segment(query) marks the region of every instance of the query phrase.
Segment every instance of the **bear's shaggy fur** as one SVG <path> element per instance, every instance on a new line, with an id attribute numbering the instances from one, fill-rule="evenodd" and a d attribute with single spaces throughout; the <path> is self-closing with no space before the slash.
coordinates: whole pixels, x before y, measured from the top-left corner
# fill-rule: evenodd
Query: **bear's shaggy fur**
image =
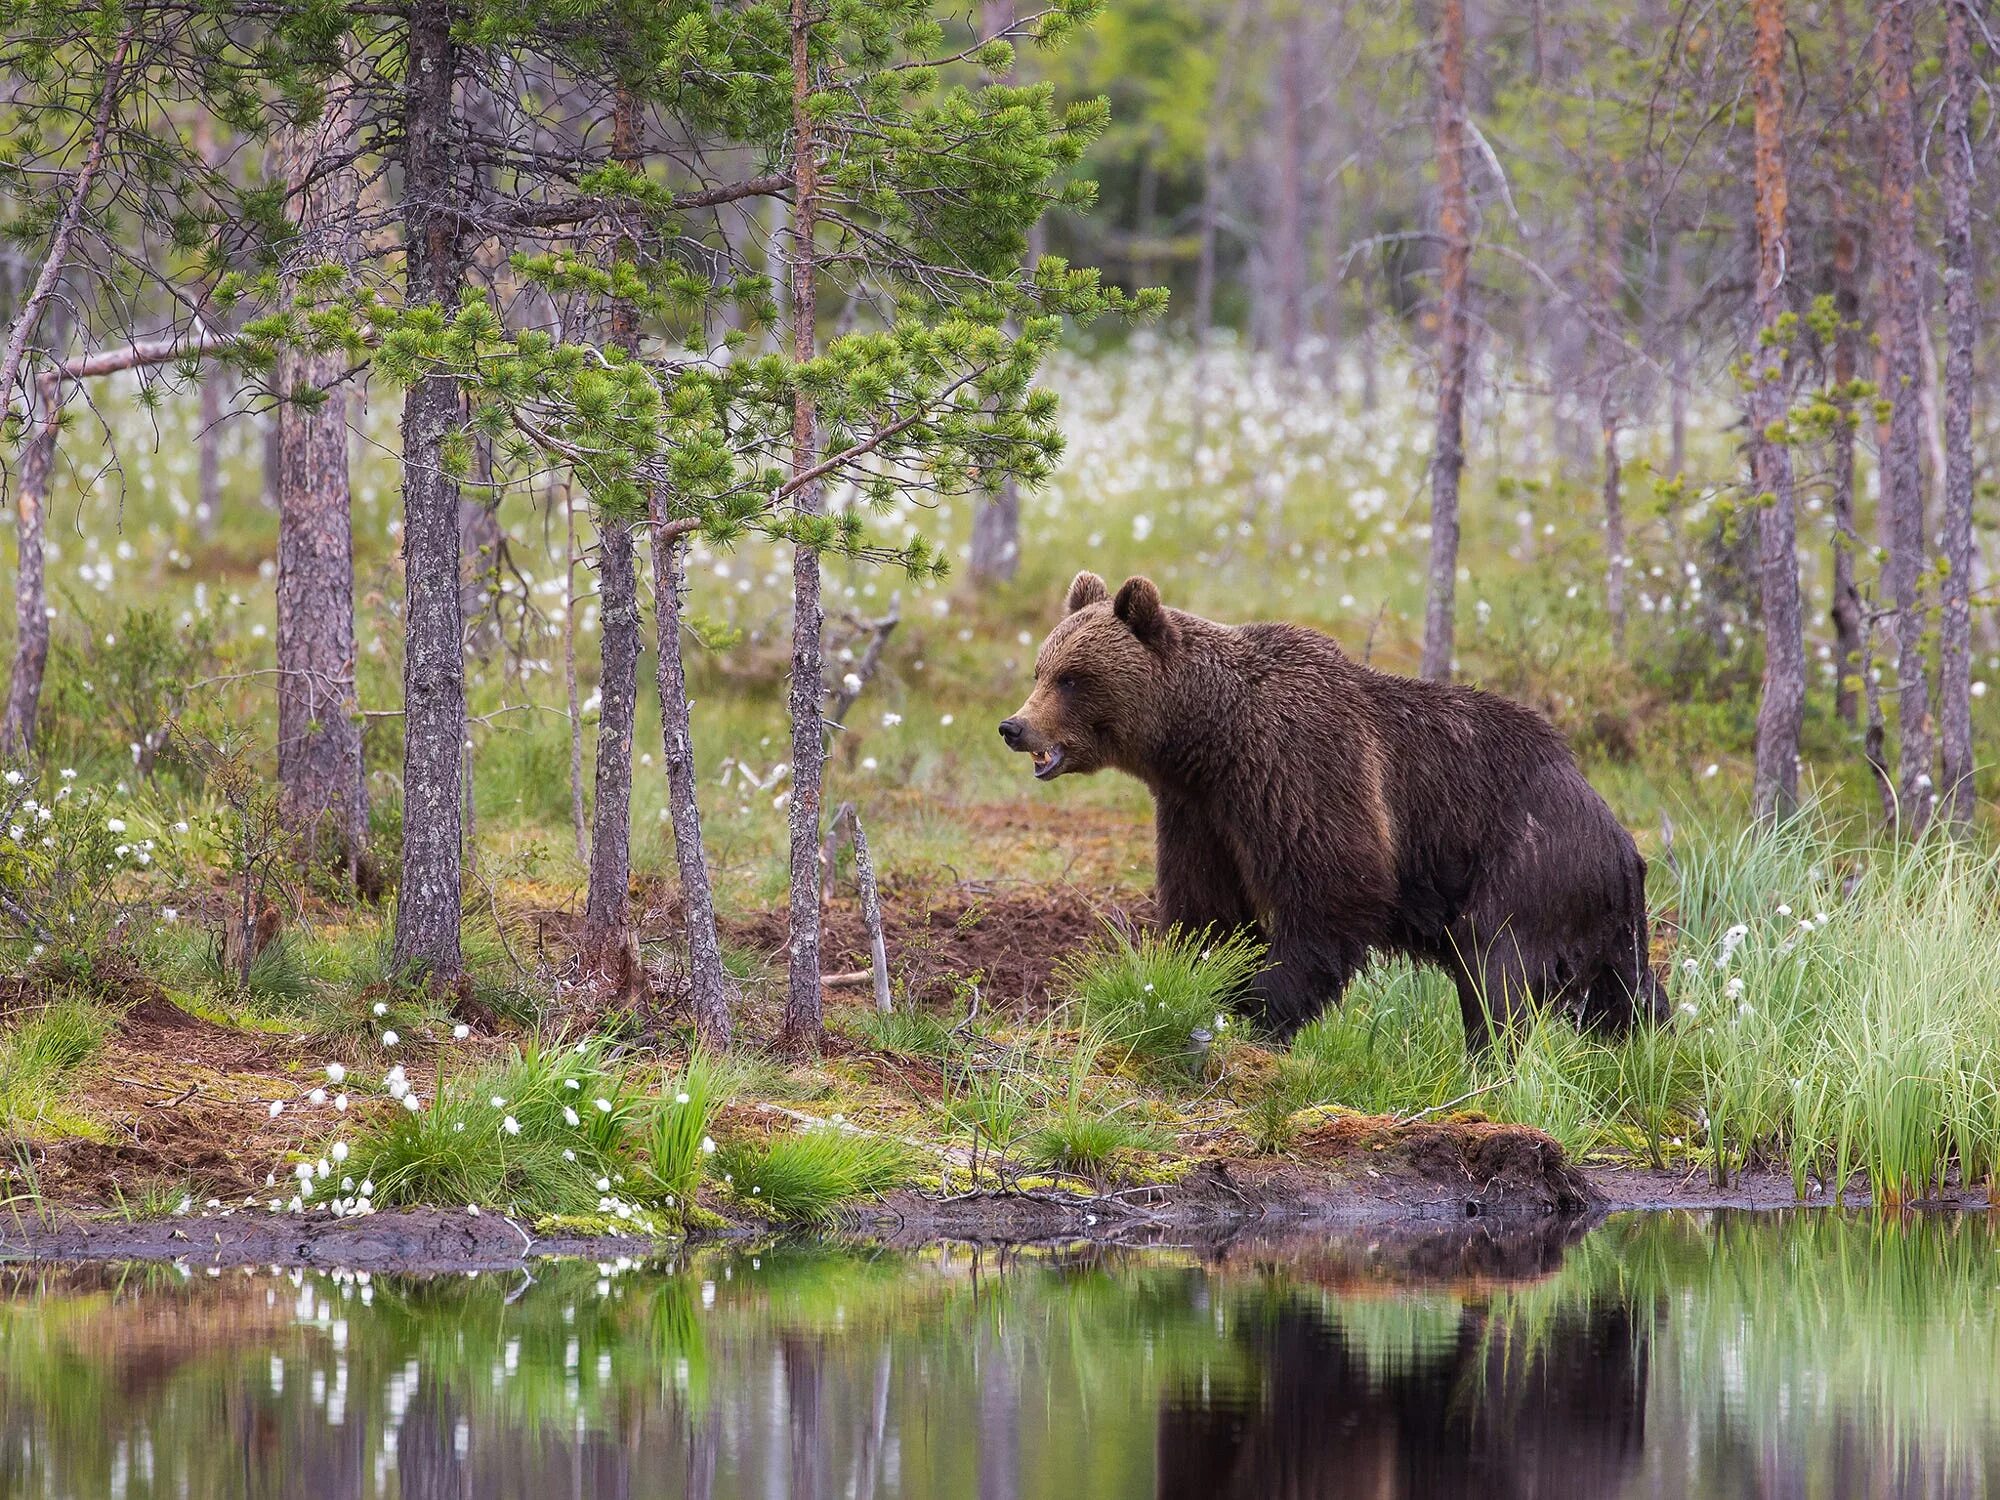
<path id="1" fill-rule="evenodd" d="M 1115 767 L 1145 781 L 1155 797 L 1160 919 L 1194 930 L 1252 930 L 1270 949 L 1255 997 L 1272 1032 L 1287 1038 L 1337 1000 L 1372 950 L 1399 953 L 1442 966 L 1455 978 L 1469 1046 L 1486 1046 L 1492 1021 L 1513 1018 L 1525 1004 L 1562 1007 L 1582 1024 L 1621 1030 L 1637 1016 L 1661 1017 L 1665 999 L 1649 966 L 1643 859 L 1551 725 L 1530 709 L 1478 690 L 1382 674 L 1351 661 L 1327 635 L 1276 622 L 1229 627 L 1164 605 L 1152 581 L 1133 577 L 1111 598 L 1101 578 L 1082 572 L 1069 589 L 1064 616 L 1037 653 L 1034 689 L 1020 713 L 999 726 L 1010 747 L 1032 754 L 1039 779 Z"/>

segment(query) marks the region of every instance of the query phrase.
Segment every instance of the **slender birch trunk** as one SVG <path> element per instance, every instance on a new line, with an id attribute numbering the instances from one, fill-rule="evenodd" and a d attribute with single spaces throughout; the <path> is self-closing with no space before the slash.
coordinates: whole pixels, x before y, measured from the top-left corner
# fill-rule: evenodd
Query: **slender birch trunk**
<path id="1" fill-rule="evenodd" d="M 17 529 L 16 640 L 4 717 L 0 719 L 0 755 L 12 760 L 34 753 L 40 695 L 50 643 L 45 576 L 45 516 L 60 426 L 61 388 L 55 377 L 42 377 L 36 381 L 36 402 L 30 413 L 32 432 L 22 451 L 14 498 Z"/>
<path id="2" fill-rule="evenodd" d="M 818 856 L 825 747 L 821 698 L 823 604 L 819 554 L 810 546 L 795 547 L 793 645 L 789 697 L 793 755 L 792 786 L 788 809 L 790 834 L 789 977 L 783 1041 L 792 1050 L 817 1054 L 824 1039 Z M 808 0 L 790 0 L 793 127 L 793 210 L 790 234 L 790 314 L 794 362 L 803 365 L 816 357 L 816 272 L 814 245 L 817 205 L 815 125 L 808 106 L 811 90 L 810 36 L 813 12 Z M 795 480 L 815 467 L 817 460 L 817 418 L 812 396 L 801 387 L 793 398 L 792 463 Z M 798 488 L 792 502 L 807 517 L 821 514 L 824 502 L 823 484 L 813 480 Z"/>
<path id="3" fill-rule="evenodd" d="M 1759 335 L 1748 378 L 1752 476 L 1757 495 L 1758 566 L 1765 642 L 1765 661 L 1756 732 L 1753 802 L 1758 817 L 1770 819 L 1790 814 L 1798 800 L 1798 752 L 1805 697 L 1805 662 L 1797 559 L 1792 468 L 1789 449 L 1775 438 L 1787 412 L 1786 349 L 1776 334 L 1785 303 L 1788 191 L 1783 147 L 1784 105 L 1782 64 L 1785 41 L 1784 0 L 1755 0 L 1753 67 L 1755 142 L 1755 204 L 1757 255 L 1756 312 Z"/>
<path id="4" fill-rule="evenodd" d="M 1969 834 L 1975 809 L 1974 764 L 1970 698 L 1970 592 L 1973 568 L 1972 528 L 1974 473 L 1971 408 L 1978 313 L 1972 246 L 1971 195 L 1975 169 L 1970 119 L 1974 81 L 1967 0 L 1946 0 L 1946 101 L 1943 143 L 1945 291 L 1947 343 L 1943 390 L 1946 459 L 1943 480 L 1943 540 L 1947 570 L 1944 581 L 1941 654 L 1942 810 L 1953 831 Z"/>
<path id="5" fill-rule="evenodd" d="M 1913 837 L 1926 827 L 1934 810 L 1933 739 L 1921 580 L 1925 553 L 1921 344 L 1923 340 L 1915 209 L 1916 129 L 1912 84 L 1916 0 L 1883 0 L 1878 21 L 1883 103 L 1883 206 L 1886 396 L 1891 403 L 1890 431 L 1882 462 L 1882 490 L 1888 553 L 1883 573 L 1897 649 L 1898 794 L 1899 823 Z"/>
<path id="6" fill-rule="evenodd" d="M 1462 428 L 1469 353 L 1468 287 L 1470 252 L 1470 224 L 1463 156 L 1465 143 L 1464 0 L 1441 0 L 1438 25 L 1435 118 L 1435 138 L 1439 199 L 1439 233 L 1443 248 L 1439 298 L 1438 386 L 1435 437 L 1431 462 L 1431 529 L 1422 676 L 1444 682 L 1452 676 L 1459 535 L 1459 491 L 1463 463 Z"/>

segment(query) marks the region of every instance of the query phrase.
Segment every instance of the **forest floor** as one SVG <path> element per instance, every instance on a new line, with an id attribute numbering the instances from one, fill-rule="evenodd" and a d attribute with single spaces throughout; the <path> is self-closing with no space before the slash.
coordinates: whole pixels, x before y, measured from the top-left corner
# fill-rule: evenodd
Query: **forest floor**
<path id="1" fill-rule="evenodd" d="M 1251 1115 L 1284 1056 L 1248 1040 L 1233 1042 L 1192 1092 L 1132 1088 L 1115 1108 L 1138 1107 L 1154 1128 L 1152 1145 L 1095 1174 L 1015 1171 L 1004 1188 L 939 1131 L 954 1085 L 952 1055 L 938 1037 L 1064 1036 L 1065 966 L 1116 930 L 1143 930 L 1151 916 L 1147 894 L 1112 882 L 1089 817 L 1065 824 L 1086 882 L 890 878 L 882 895 L 901 1013 L 932 1020 L 903 1045 L 881 1031 L 865 979 L 869 948 L 857 900 L 841 888 L 826 907 L 827 1048 L 808 1064 L 764 1053 L 780 1023 L 781 975 L 787 928 L 783 909 L 738 910 L 722 918 L 726 943 L 751 973 L 734 995 L 741 1048 L 765 1060 L 719 1110 L 716 1132 L 756 1138 L 818 1123 L 887 1136 L 937 1156 L 936 1177 L 847 1207 L 839 1231 L 894 1245 L 944 1239 L 1015 1245 L 1075 1240 L 1192 1247 L 1217 1254 L 1300 1234 L 1364 1228 L 1391 1236 L 1416 1260 L 1516 1267 L 1615 1211 L 1659 1209 L 1772 1209 L 1800 1204 L 1789 1173 L 1754 1168 L 1717 1187 L 1703 1167 L 1652 1168 L 1623 1152 L 1577 1159 L 1548 1134 L 1459 1107 L 1373 1115 L 1324 1105 L 1299 1112 L 1281 1143 L 1259 1142 Z M 273 1115 L 273 1100 L 302 1104 L 333 1056 L 365 1069 L 367 1043 L 257 1019 L 240 1025 L 184 1010 L 165 990 L 136 975 L 100 1051 L 66 1078 L 63 1108 L 84 1126 L 52 1139 L 0 1139 L 14 1181 L 0 1205 L 0 1259 L 173 1259 L 195 1264 L 321 1264 L 361 1270 L 475 1268 L 544 1255 L 626 1256 L 649 1248 L 645 1236 L 534 1232 L 532 1217 L 456 1208 L 404 1208 L 351 1217 L 269 1210 L 267 1194 L 325 1131 L 302 1106 Z M 501 1061 L 521 1036 L 510 1024 L 482 1014 L 466 1039 L 412 1038 L 397 1056 L 413 1091 L 436 1098 L 444 1080 Z M 510 947 L 545 972 L 561 970 L 571 918 L 566 911 L 509 903 Z M 785 1230 L 712 1181 L 704 1191 L 708 1235 L 747 1236 Z M 635 906 L 649 951 L 671 944 L 681 918 L 670 887 L 640 885 Z M 655 971 L 654 1035 L 631 1040 L 635 1059 L 685 1029 L 671 971 Z M 992 808 L 985 817 L 1024 839 L 1048 836 L 1050 812 Z M 391 1099 L 369 1094 L 338 1125 L 354 1130 L 397 1115 Z M 29 986 L 0 993 L 0 1022 L 39 1004 Z M 1815 1182 L 1804 1203 L 1828 1207 L 1830 1196 Z"/>

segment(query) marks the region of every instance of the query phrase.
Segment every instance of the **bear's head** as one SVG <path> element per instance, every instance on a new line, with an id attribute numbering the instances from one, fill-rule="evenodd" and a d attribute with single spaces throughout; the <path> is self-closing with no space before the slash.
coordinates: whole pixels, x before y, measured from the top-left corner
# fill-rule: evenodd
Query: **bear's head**
<path id="1" fill-rule="evenodd" d="M 1101 577 L 1082 571 L 1068 589 L 1063 616 L 1037 652 L 1034 689 L 1021 709 L 998 727 L 1010 749 L 1032 755 L 1035 776 L 1045 781 L 1066 773 L 1087 773 L 1108 767 L 1138 772 L 1156 735 L 1166 699 L 1164 687 L 1180 628 L 1149 578 L 1129 578 L 1113 598 Z"/>

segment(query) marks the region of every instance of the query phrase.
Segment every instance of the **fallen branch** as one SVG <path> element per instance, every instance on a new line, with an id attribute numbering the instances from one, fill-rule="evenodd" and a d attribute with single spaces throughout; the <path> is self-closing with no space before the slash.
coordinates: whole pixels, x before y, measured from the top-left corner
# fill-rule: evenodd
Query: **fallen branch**
<path id="1" fill-rule="evenodd" d="M 1477 1097 L 1501 1087 L 1513 1079 L 1501 1078 L 1475 1088 L 1451 1100 L 1409 1114 L 1391 1117 L 1391 1123 L 1398 1126 L 1407 1125 L 1431 1115 L 1449 1111 Z"/>

